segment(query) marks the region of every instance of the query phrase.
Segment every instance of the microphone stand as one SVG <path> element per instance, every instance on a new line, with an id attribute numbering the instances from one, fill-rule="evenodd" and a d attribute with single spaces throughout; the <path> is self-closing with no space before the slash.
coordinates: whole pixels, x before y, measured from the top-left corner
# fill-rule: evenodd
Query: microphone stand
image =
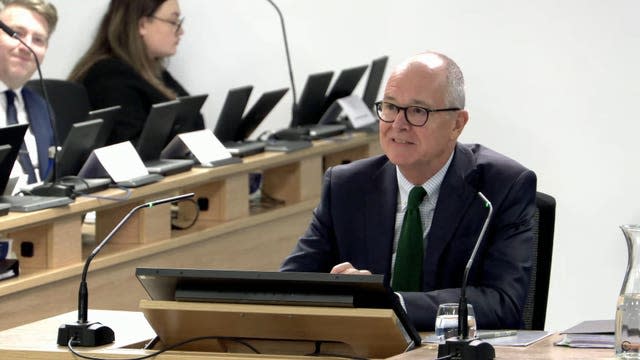
<path id="1" fill-rule="evenodd" d="M 493 210 L 491 202 L 481 192 L 477 192 L 478 196 L 480 196 L 489 210 L 486 218 L 473 250 L 464 271 L 458 310 L 458 336 L 446 340 L 445 343 L 438 346 L 438 358 L 448 358 L 454 360 L 489 360 L 495 358 L 495 350 L 492 345 L 481 340 L 477 339 L 469 338 L 468 311 L 466 295 L 466 291 L 468 276 L 474 260 L 491 218 Z"/>
<path id="2" fill-rule="evenodd" d="M 297 97 L 292 67 L 289 49 L 286 31 L 284 19 L 282 14 L 280 10 L 276 4 L 271 0 L 265 0 L 273 6 L 278 14 L 280 21 L 283 35 L 285 50 L 286 57 L 288 66 L 288 70 L 290 79 L 293 101 L 292 110 L 292 116 L 295 116 L 295 112 L 297 108 Z"/>
<path id="3" fill-rule="evenodd" d="M 194 196 L 194 192 L 176 196 L 153 201 L 136 206 L 125 215 L 122 219 L 92 252 L 88 257 L 84 265 L 79 289 L 78 302 L 78 318 L 77 322 L 64 324 L 59 327 L 58 331 L 57 344 L 61 346 L 65 346 L 71 343 L 76 346 L 91 347 L 104 345 L 114 341 L 114 331 L 98 322 L 88 322 L 88 289 L 86 280 L 89 266 L 92 260 L 107 243 L 120 229 L 138 210 L 185 199 Z"/>

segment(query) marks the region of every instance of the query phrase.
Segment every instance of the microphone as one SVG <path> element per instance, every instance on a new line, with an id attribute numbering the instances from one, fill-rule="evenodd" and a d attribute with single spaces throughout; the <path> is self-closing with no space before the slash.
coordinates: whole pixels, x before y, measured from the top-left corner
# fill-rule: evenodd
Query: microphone
<path id="1" fill-rule="evenodd" d="M 58 178 L 57 173 L 57 168 L 56 164 L 58 147 L 58 138 L 59 140 L 54 118 L 51 112 L 51 104 L 42 74 L 39 60 L 33 49 L 20 38 L 17 32 L 0 20 L 0 28 L 8 35 L 17 40 L 26 48 L 30 51 L 35 61 L 40 85 L 46 104 L 46 109 L 52 129 L 54 144 L 52 152 L 50 148 L 50 153 L 53 160 L 51 161 L 50 172 L 47 177 L 54 181 Z M 67 196 L 72 192 L 72 188 L 61 188 L 61 185 L 54 187 L 45 185 L 31 190 L 32 195 Z"/>
<path id="2" fill-rule="evenodd" d="M 466 295 L 466 291 L 468 276 L 477 252 L 489 223 L 492 215 L 493 209 L 491 202 L 485 196 L 482 192 L 478 191 L 477 194 L 484 202 L 485 207 L 489 209 L 480 233 L 476 241 L 474 248 L 466 265 L 464 271 L 458 310 L 458 336 L 453 338 L 447 339 L 445 343 L 438 346 L 438 358 L 445 357 L 454 360 L 487 360 L 495 358 L 495 350 L 492 345 L 477 339 L 469 339 L 468 332 L 469 332 L 468 321 L 468 312 Z"/>
<path id="3" fill-rule="evenodd" d="M 280 10 L 276 4 L 271 0 L 265 0 L 273 6 L 278 14 L 280 21 L 283 35 L 285 50 L 291 86 L 293 100 L 292 111 L 292 115 L 293 117 L 297 108 L 297 97 L 294 80 L 289 49 L 284 19 Z"/>
<path id="4" fill-rule="evenodd" d="M 142 204 L 135 207 L 126 214 L 122 219 L 92 252 L 88 257 L 84 265 L 79 289 L 78 302 L 78 320 L 74 323 L 69 323 L 61 325 L 58 330 L 57 345 L 64 346 L 71 344 L 77 346 L 90 347 L 104 345 L 114 341 L 114 331 L 98 322 L 88 322 L 88 291 L 86 278 L 89 266 L 92 260 L 106 244 L 138 210 L 193 197 L 195 193 L 188 193 L 180 195 L 153 201 Z"/>
<path id="5" fill-rule="evenodd" d="M 2 21 L 0 19 L 0 27 L 5 33 L 11 37 L 16 37 L 17 33 L 11 28 Z"/>

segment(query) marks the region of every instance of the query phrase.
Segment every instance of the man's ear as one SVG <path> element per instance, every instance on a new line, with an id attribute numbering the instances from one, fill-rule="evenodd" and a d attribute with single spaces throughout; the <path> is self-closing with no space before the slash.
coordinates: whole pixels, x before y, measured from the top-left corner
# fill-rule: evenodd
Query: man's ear
<path id="1" fill-rule="evenodd" d="M 456 117 L 454 121 L 454 127 L 452 128 L 451 135 L 451 139 L 456 141 L 458 137 L 459 137 L 467 123 L 469 118 L 469 115 L 467 110 L 460 110 L 456 112 Z"/>

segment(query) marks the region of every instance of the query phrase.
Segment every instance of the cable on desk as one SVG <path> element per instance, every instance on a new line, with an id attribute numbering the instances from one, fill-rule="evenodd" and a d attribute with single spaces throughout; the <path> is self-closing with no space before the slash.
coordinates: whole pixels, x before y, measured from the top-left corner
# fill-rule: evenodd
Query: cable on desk
<path id="1" fill-rule="evenodd" d="M 309 354 L 305 354 L 305 356 L 310 356 L 317 357 L 321 356 L 326 357 L 326 356 L 344 358 L 356 360 L 369 360 L 366 358 L 357 357 L 343 354 L 322 352 L 321 349 L 322 344 L 326 342 L 320 341 L 315 341 L 315 347 L 314 352 Z"/>
<path id="2" fill-rule="evenodd" d="M 139 357 L 131 358 L 118 358 L 121 360 L 141 360 L 155 357 L 165 352 L 169 351 L 186 344 L 193 342 L 205 340 L 224 340 L 238 343 L 247 347 L 256 354 L 261 354 L 258 350 L 250 344 L 241 339 L 228 337 L 214 336 L 205 336 L 201 337 L 197 337 L 188 339 L 166 347 L 153 353 Z M 72 346 L 76 343 L 75 337 L 69 338 L 68 347 L 69 351 L 74 355 L 80 358 L 91 360 L 109 360 L 106 358 L 100 358 L 81 354 Z"/>
<path id="3" fill-rule="evenodd" d="M 181 230 L 189 229 L 191 227 L 195 224 L 199 217 L 200 211 L 200 207 L 195 199 L 190 198 L 188 199 L 184 199 L 180 201 L 173 203 L 172 204 L 171 225 L 172 229 Z M 188 223 L 184 224 L 179 218 L 179 211 L 176 209 L 174 212 L 173 206 L 181 202 L 187 202 L 192 204 L 194 208 L 194 215 L 192 219 L 190 219 Z"/>

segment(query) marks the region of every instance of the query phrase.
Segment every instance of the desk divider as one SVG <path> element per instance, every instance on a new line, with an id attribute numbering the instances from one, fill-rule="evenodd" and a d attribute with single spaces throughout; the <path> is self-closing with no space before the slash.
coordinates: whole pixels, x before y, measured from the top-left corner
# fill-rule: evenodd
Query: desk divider
<path id="1" fill-rule="evenodd" d="M 283 200 L 286 204 L 290 204 L 319 197 L 321 192 L 322 170 L 322 156 L 314 156 L 303 159 L 298 162 L 285 165 L 264 170 L 263 175 L 263 179 L 262 192 L 267 195 L 279 200 Z"/>
<path id="2" fill-rule="evenodd" d="M 206 198 L 208 204 L 206 209 L 201 209 L 198 219 L 207 220 L 226 221 L 249 216 L 249 182 L 247 173 L 240 173 L 229 176 L 222 180 L 199 186 L 199 187 L 188 189 L 189 192 L 194 192 L 196 200 L 201 201 Z"/>
<path id="3" fill-rule="evenodd" d="M 111 243 L 128 244 L 141 244 L 164 240 L 170 238 L 171 232 L 171 216 L 170 203 L 143 209 L 134 214 L 129 220 L 110 241 Z M 95 239 L 98 243 L 104 239 L 132 208 L 143 203 L 164 197 L 178 194 L 160 194 L 136 203 L 127 203 L 123 205 L 105 210 L 96 211 Z"/>
<path id="4" fill-rule="evenodd" d="M 82 262 L 81 216 L 77 215 L 60 218 L 54 222 L 19 230 L 13 231 L 6 235 L 13 240 L 13 248 L 20 262 L 21 267 L 27 269 L 53 269 Z M 28 249 L 23 253 L 20 249 Z"/>

